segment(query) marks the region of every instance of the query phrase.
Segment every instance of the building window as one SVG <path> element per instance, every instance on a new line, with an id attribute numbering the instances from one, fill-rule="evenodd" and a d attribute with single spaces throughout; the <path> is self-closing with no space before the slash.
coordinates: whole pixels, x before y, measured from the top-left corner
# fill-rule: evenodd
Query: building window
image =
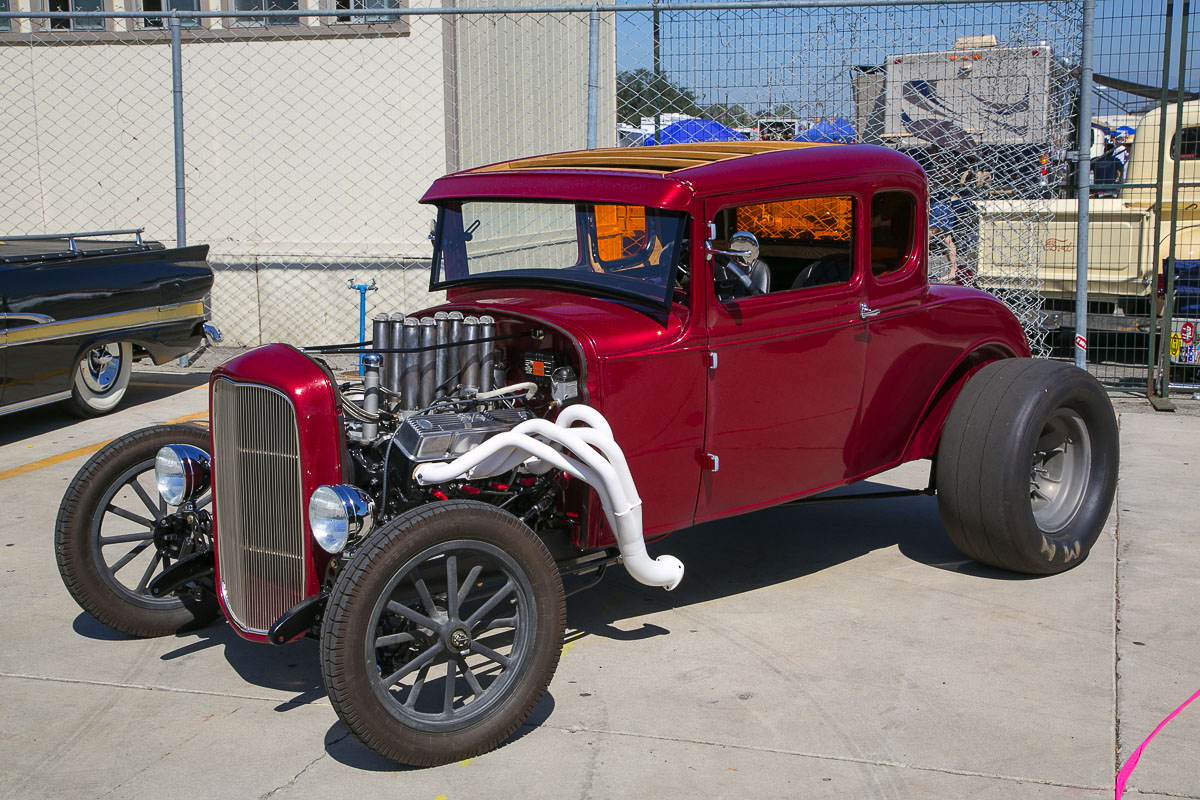
<path id="1" fill-rule="evenodd" d="M 298 0 L 232 0 L 232 10 L 239 11 L 299 11 Z M 230 27 L 250 27 L 268 25 L 299 25 L 299 17 L 276 17 L 243 17 L 231 18 Z"/>
<path id="2" fill-rule="evenodd" d="M 1186 127 L 1181 130 L 1172 147 L 1172 158 L 1183 160 L 1193 160 L 1200 159 L 1200 127 Z"/>
<path id="3" fill-rule="evenodd" d="M 4 19 L 0 19 L 0 32 L 10 32 L 12 29 L 11 20 L 6 18 Z M 0 0 L 0 11 L 7 12 L 11 10 L 10 0 Z"/>
<path id="4" fill-rule="evenodd" d="M 48 26 L 52 30 L 75 30 L 80 31 L 105 30 L 106 20 L 102 18 L 51 18 Z M 103 0 L 48 0 L 46 10 L 52 12 L 98 12 L 104 10 Z"/>
<path id="5" fill-rule="evenodd" d="M 335 8 L 339 10 L 358 11 L 376 9 L 397 9 L 401 7 L 399 0 L 335 0 Z M 399 17 L 386 15 L 355 14 L 344 16 L 340 15 L 336 17 L 337 22 L 358 24 L 369 23 L 387 23 L 399 21 Z"/>
<path id="6" fill-rule="evenodd" d="M 149 12 L 174 11 L 199 11 L 199 0 L 142 0 L 142 10 Z M 144 18 L 143 25 L 147 28 L 166 28 L 167 24 L 165 18 Z M 181 18 L 181 26 L 187 28 L 195 28 L 201 26 L 200 18 Z"/>

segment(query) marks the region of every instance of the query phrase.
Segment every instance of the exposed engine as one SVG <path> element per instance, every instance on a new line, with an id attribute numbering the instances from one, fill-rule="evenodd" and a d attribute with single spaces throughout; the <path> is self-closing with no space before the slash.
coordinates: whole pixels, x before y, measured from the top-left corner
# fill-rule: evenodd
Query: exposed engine
<path id="1" fill-rule="evenodd" d="M 682 576 L 683 566 L 673 557 L 648 558 L 642 536 L 640 501 L 625 459 L 604 417 L 582 403 L 581 370 L 568 343 L 519 321 L 441 311 L 431 316 L 378 315 L 374 318 L 372 347 L 363 358 L 363 381 L 340 384 L 342 409 L 347 418 L 346 445 L 352 467 L 348 482 L 369 497 L 373 516 L 379 523 L 432 501 L 468 499 L 490 503 L 508 511 L 542 534 L 557 533 L 561 559 L 585 546 L 584 487 L 569 492 L 573 480 L 594 488 L 628 570 L 641 582 L 673 589 Z M 313 348 L 325 352 L 346 352 L 330 348 Z M 353 539 L 344 555 L 353 552 Z"/>

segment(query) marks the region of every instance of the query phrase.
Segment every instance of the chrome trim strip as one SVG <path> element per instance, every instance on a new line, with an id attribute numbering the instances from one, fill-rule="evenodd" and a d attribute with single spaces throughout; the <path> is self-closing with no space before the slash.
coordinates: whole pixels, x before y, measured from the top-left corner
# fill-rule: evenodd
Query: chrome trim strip
<path id="1" fill-rule="evenodd" d="M 64 400 L 71 396 L 71 391 L 67 390 L 58 392 L 38 398 L 31 399 L 7 405 L 0 406 L 0 415 L 16 412 Z"/>
<path id="2" fill-rule="evenodd" d="M 95 333 L 121 331 L 196 318 L 204 318 L 203 301 L 198 300 L 65 320 L 56 320 L 6 329 L 4 339 L 0 339 L 0 348 L 26 344 L 32 344 Z M 118 321 L 123 318 L 130 320 L 122 324 Z M 14 316 L 31 316 L 27 315 L 9 315 Z"/>
<path id="3" fill-rule="evenodd" d="M 304 599 L 308 566 L 305 545 L 308 532 L 304 502 L 297 412 L 289 396 L 274 388 L 254 383 L 243 383 L 222 377 L 214 380 L 212 424 L 217 556 L 222 599 L 232 622 L 247 632 L 264 635 L 278 618 Z"/>
<path id="4" fill-rule="evenodd" d="M 0 312 L 0 321 L 13 320 L 25 320 L 35 324 L 51 323 L 57 321 L 52 317 L 44 314 L 28 313 L 18 313 Z M 32 327 L 30 326 L 18 326 L 21 327 Z"/>

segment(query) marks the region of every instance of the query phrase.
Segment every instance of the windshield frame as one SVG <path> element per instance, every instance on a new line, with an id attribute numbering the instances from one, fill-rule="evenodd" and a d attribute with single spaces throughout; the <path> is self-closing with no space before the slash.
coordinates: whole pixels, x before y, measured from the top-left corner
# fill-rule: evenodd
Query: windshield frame
<path id="1" fill-rule="evenodd" d="M 676 226 L 674 238 L 663 246 L 673 245 L 664 283 L 606 272 L 540 268 L 509 269 L 446 279 L 443 246 L 448 225 L 452 225 L 451 235 L 462 236 L 463 216 L 461 212 L 463 203 L 484 202 L 556 205 L 574 207 L 576 224 L 575 241 L 579 253 L 576 267 L 598 258 L 598 242 L 594 209 L 599 205 L 621 205 L 609 202 L 580 199 L 566 199 L 465 197 L 436 201 L 437 217 L 431 237 L 433 241 L 429 288 L 433 291 L 461 287 L 519 285 L 562 290 L 587 296 L 632 300 L 666 309 L 679 300 L 677 282 L 681 256 L 690 249 L 681 245 L 690 238 L 691 216 L 686 211 L 643 206 L 647 220 L 674 219 Z M 617 266 L 639 263 L 642 259 L 635 255 L 607 263 Z M 590 227 L 580 230 L 585 217 L 590 219 Z M 660 235 L 656 225 L 653 236 Z"/>

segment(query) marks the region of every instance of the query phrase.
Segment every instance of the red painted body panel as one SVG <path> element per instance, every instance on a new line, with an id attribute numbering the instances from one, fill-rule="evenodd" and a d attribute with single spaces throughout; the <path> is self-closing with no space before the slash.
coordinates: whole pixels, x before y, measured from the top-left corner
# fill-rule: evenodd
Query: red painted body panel
<path id="1" fill-rule="evenodd" d="M 988 360 L 1029 354 L 1022 330 L 1009 311 L 991 296 L 959 287 L 926 285 L 927 190 L 922 169 L 908 157 L 881 147 L 852 145 L 777 151 L 723 160 L 665 174 L 597 169 L 550 169 L 460 173 L 438 180 L 422 200 L 426 202 L 469 197 L 576 199 L 686 210 L 692 216 L 690 267 L 694 288 L 689 303 L 656 313 L 606 299 L 517 287 L 460 289 L 449 292 L 451 305 L 540 320 L 576 342 L 590 402 L 608 417 L 641 487 L 646 533 L 650 538 L 703 520 L 749 511 L 858 480 L 903 462 L 933 454 L 947 410 L 967 376 Z M 857 201 L 856 274 L 851 284 L 719 303 L 712 290 L 711 265 L 700 246 L 709 220 L 723 206 L 818 194 L 849 194 Z M 910 193 L 915 204 L 914 245 L 905 266 L 881 277 L 870 272 L 870 200 L 879 190 Z M 587 545 L 610 545 L 611 538 L 598 514 L 591 513 Z M 719 471 L 701 470 L 708 452 L 720 457 Z M 864 321 L 859 303 L 880 314 Z M 708 370 L 710 350 L 718 355 L 718 369 Z"/>
<path id="2" fill-rule="evenodd" d="M 719 161 L 665 175 L 601 169 L 559 169 L 461 173 L 438 180 L 423 199 L 427 202 L 462 197 L 555 198 L 627 203 L 684 210 L 692 216 L 690 266 L 694 290 L 688 304 L 657 312 L 582 294 L 515 287 L 462 288 L 449 291 L 450 305 L 539 320 L 577 342 L 589 401 L 609 418 L 640 488 L 647 537 L 655 537 L 702 520 L 738 514 L 846 484 L 934 452 L 944 418 L 965 377 L 988 360 L 1029 354 L 1023 331 L 1006 307 L 988 294 L 958 287 L 926 285 L 927 190 L 922 170 L 911 158 L 881 147 L 854 145 L 779 151 Z M 858 209 L 855 254 L 859 267 L 850 284 L 720 303 L 713 294 L 711 268 L 700 245 L 713 214 L 724 206 L 819 194 L 853 195 Z M 869 202 L 876 191 L 909 192 L 915 202 L 914 246 L 904 266 L 880 278 L 871 273 Z M 613 542 L 593 501 L 586 541 L 591 548 Z M 717 473 L 703 468 L 705 452 L 721 458 Z M 859 315 L 859 302 L 881 313 L 866 321 Z M 718 369 L 708 370 L 709 351 L 718 354 Z"/>
<path id="3" fill-rule="evenodd" d="M 335 402 L 334 388 L 330 377 L 319 365 L 292 347 L 280 344 L 271 344 L 250 351 L 223 364 L 213 371 L 212 380 L 223 377 L 237 382 L 259 384 L 279 390 L 289 397 L 296 411 L 299 430 L 301 474 L 301 494 L 305 508 L 305 592 L 308 597 L 319 591 L 330 556 L 314 543 L 307 519 L 307 498 L 321 485 L 342 483 L 342 439 L 343 423 Z M 257 641 L 266 641 L 266 637 L 241 630 L 226 611 L 222 592 L 217 592 L 222 610 L 232 627 L 245 638 Z M 214 514 L 214 547 L 219 553 L 220 537 Z M 214 485 L 213 510 L 221 502 Z M 215 583 L 220 586 L 219 559 Z M 214 460 L 213 470 L 221 470 L 221 465 Z M 212 395 L 210 382 L 210 419 L 212 410 Z"/>

